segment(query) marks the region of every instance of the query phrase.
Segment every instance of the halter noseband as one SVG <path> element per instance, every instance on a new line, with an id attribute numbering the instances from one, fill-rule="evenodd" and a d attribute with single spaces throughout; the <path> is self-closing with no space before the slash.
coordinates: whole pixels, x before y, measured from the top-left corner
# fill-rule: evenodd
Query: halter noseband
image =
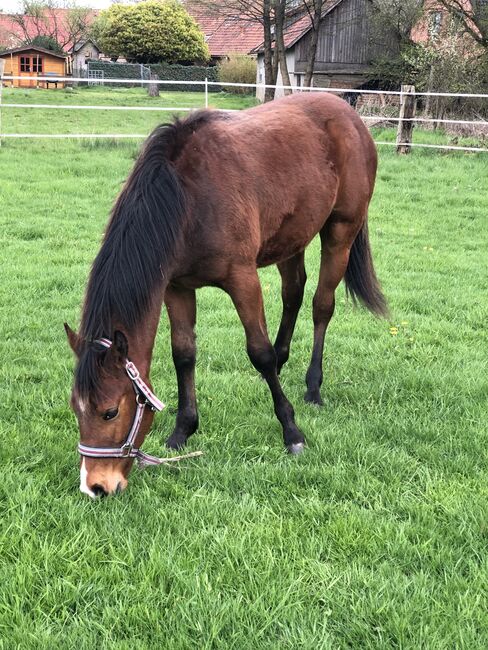
<path id="1" fill-rule="evenodd" d="M 162 411 L 165 405 L 156 397 L 147 384 L 143 381 L 137 368 L 128 358 L 125 362 L 125 370 L 133 385 L 136 397 L 136 410 L 131 427 L 124 443 L 119 447 L 98 447 L 90 446 L 79 443 L 78 448 L 80 455 L 92 458 L 136 458 L 142 468 L 147 465 L 160 465 L 171 460 L 157 457 L 147 454 L 134 447 L 135 441 L 139 432 L 146 406 L 153 411 Z M 112 341 L 103 337 L 94 341 L 109 350 L 112 346 Z"/>

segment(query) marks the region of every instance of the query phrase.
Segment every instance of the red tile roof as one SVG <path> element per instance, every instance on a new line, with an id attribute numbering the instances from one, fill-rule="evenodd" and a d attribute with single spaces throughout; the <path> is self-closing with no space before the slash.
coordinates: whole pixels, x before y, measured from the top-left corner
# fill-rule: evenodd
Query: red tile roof
<path id="1" fill-rule="evenodd" d="M 69 33 L 66 27 L 66 15 L 69 10 L 65 9 L 53 9 L 46 13 L 38 28 L 36 19 L 31 16 L 25 16 L 25 20 L 27 31 L 27 37 L 32 40 L 39 34 L 50 36 L 57 34 L 57 39 L 61 44 L 65 44 L 64 49 L 67 53 L 74 44 L 71 42 L 67 42 L 69 38 Z M 21 27 L 14 22 L 12 14 L 4 14 L 0 13 L 0 45 L 7 48 L 15 48 L 25 43 L 26 37 Z M 93 19 L 97 15 L 97 11 L 93 9 Z"/>
<path id="2" fill-rule="evenodd" d="M 201 6 L 194 4 L 189 0 L 183 3 L 186 9 L 199 25 L 204 34 L 212 57 L 220 57 L 232 53 L 248 54 L 263 41 L 263 28 L 260 23 L 249 20 L 227 17 L 210 12 Z"/>

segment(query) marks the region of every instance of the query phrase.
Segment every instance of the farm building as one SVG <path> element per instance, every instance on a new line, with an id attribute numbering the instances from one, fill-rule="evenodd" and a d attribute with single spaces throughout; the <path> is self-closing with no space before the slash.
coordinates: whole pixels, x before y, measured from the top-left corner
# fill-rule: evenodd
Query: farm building
<path id="1" fill-rule="evenodd" d="M 66 76 L 68 72 L 67 67 L 67 55 L 56 53 L 40 47 L 29 45 L 24 46 L 4 51 L 0 53 L 0 58 L 5 60 L 5 66 L 4 75 L 9 75 L 23 77 L 50 77 L 53 79 L 48 81 L 38 81 L 34 79 L 17 79 L 3 82 L 9 85 L 24 87 L 48 87 L 50 86 L 61 87 L 65 84 L 57 81 L 57 78 Z"/>
<path id="2" fill-rule="evenodd" d="M 72 58 L 72 67 L 74 76 L 80 75 L 87 71 L 88 67 L 88 61 L 93 60 L 99 60 L 101 53 L 101 51 L 97 45 L 93 40 L 90 39 L 77 42 L 71 50 Z"/>
<path id="3" fill-rule="evenodd" d="M 329 0 L 324 3 L 319 34 L 313 80 L 313 87 L 334 87 L 357 88 L 366 82 L 371 69 L 370 63 L 376 51 L 369 38 L 370 27 L 369 0 Z M 306 71 L 309 45 L 312 36 L 310 15 L 297 12 L 294 17 L 289 15 L 284 35 L 288 68 L 292 85 L 301 86 Z M 262 45 L 255 50 L 258 55 L 257 84 L 264 83 L 264 58 Z M 263 99 L 264 89 L 258 89 L 258 98 Z M 277 81 L 277 85 L 283 84 L 280 72 Z M 277 96 L 284 93 L 278 91 Z"/>

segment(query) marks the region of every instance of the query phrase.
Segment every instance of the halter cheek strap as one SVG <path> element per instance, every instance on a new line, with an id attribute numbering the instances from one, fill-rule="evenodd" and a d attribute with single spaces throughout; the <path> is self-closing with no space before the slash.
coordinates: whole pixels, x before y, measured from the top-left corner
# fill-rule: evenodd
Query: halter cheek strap
<path id="1" fill-rule="evenodd" d="M 134 446 L 142 423 L 145 408 L 149 407 L 152 411 L 162 411 L 165 406 L 154 394 L 141 377 L 137 368 L 130 360 L 125 361 L 125 370 L 132 383 L 136 396 L 136 410 L 131 427 L 124 443 L 119 447 L 95 447 L 79 443 L 78 448 L 80 455 L 91 458 L 136 458 L 141 468 L 151 465 L 159 465 L 177 461 L 183 458 L 200 456 L 203 452 L 194 452 L 184 456 L 168 458 L 161 458 L 147 454 Z M 94 341 L 107 349 L 112 348 L 112 340 L 102 338 Z"/>

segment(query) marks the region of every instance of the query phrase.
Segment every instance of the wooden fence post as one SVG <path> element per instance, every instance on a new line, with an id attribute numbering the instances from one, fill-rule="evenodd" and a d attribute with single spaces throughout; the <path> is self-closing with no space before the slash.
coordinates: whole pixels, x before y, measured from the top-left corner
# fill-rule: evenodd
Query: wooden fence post
<path id="1" fill-rule="evenodd" d="M 155 83 L 149 83 L 148 86 L 147 90 L 148 96 L 153 97 L 160 97 L 159 84 Z M 150 76 L 150 80 L 153 81 L 157 81 L 159 78 L 157 74 L 151 71 Z"/>
<path id="2" fill-rule="evenodd" d="M 400 99 L 400 116 L 397 133 L 397 153 L 402 154 L 406 154 L 410 153 L 414 125 L 413 118 L 415 119 L 416 109 L 415 86 L 407 85 L 402 85 Z"/>

